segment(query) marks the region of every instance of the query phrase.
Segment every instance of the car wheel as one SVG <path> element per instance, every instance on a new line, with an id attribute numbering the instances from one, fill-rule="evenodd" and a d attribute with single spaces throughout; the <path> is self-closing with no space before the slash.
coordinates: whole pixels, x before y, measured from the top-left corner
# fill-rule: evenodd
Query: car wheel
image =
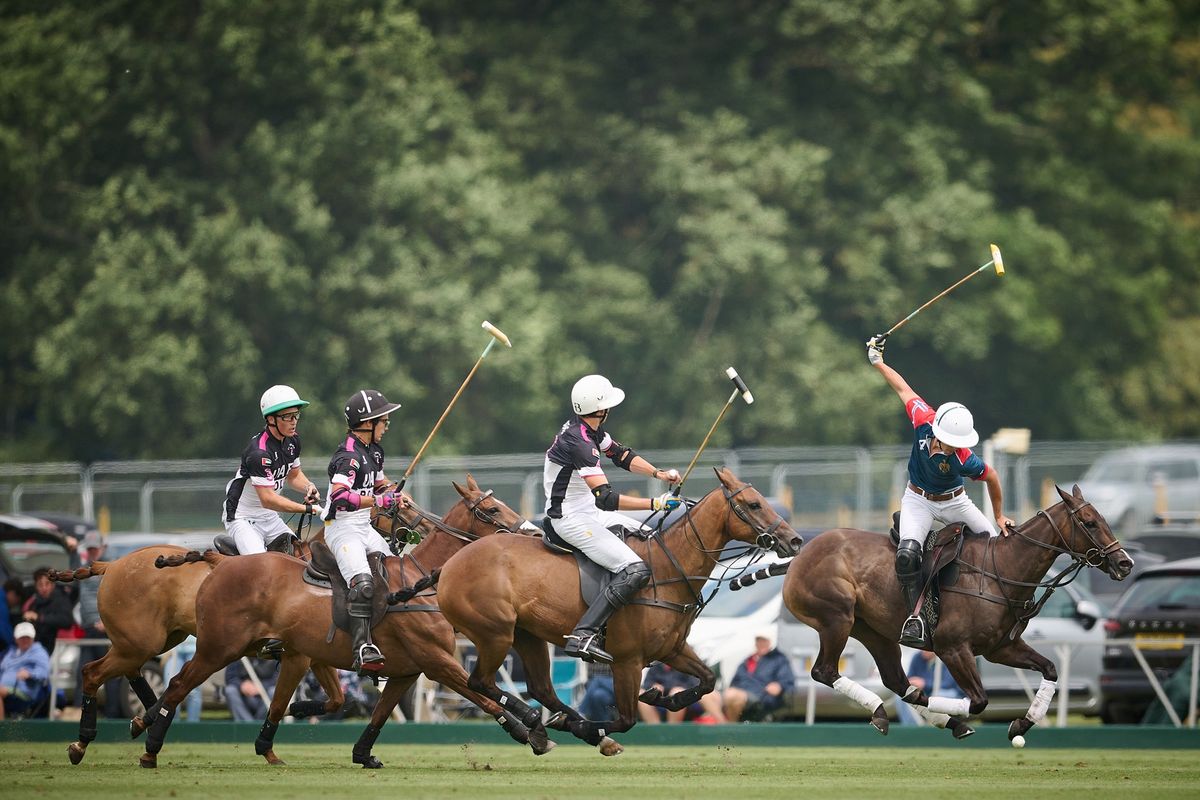
<path id="1" fill-rule="evenodd" d="M 126 678 L 122 678 L 121 683 L 120 705 L 123 716 L 127 718 L 132 718 L 143 713 L 145 709 Z M 142 674 L 156 696 L 161 697 L 166 685 L 163 674 L 162 666 L 157 662 L 149 662 L 142 666 Z"/>

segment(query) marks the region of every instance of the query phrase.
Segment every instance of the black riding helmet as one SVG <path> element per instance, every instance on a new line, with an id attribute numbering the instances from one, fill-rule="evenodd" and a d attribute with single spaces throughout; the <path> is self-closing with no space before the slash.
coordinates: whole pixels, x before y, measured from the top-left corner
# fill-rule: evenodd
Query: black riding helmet
<path id="1" fill-rule="evenodd" d="M 345 415 L 348 426 L 351 430 L 355 430 L 363 423 L 383 416 L 402 406 L 398 403 L 390 403 L 382 393 L 373 389 L 362 389 L 351 395 L 345 403 Z"/>

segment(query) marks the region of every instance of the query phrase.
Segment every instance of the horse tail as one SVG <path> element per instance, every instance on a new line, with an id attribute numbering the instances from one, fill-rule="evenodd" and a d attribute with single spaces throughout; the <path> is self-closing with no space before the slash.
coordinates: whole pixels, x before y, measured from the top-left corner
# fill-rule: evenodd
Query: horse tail
<path id="1" fill-rule="evenodd" d="M 423 577 L 414 583 L 412 587 L 400 590 L 389 595 L 387 599 L 389 604 L 393 605 L 410 600 L 423 590 L 431 588 L 435 588 L 440 577 L 441 569 L 439 568 L 432 571 L 430 575 Z"/>
<path id="2" fill-rule="evenodd" d="M 104 574 L 108 566 L 108 562 L 95 562 L 87 566 L 74 570 L 50 570 L 47 574 L 48 579 L 53 582 L 68 583 L 85 580 L 94 576 L 100 576 Z"/>
<path id="3" fill-rule="evenodd" d="M 181 566 L 192 563 L 205 562 L 214 567 L 227 557 L 214 550 L 210 550 L 203 552 L 193 550 L 185 553 L 166 556 L 161 555 L 156 558 L 154 564 L 158 569 Z"/>

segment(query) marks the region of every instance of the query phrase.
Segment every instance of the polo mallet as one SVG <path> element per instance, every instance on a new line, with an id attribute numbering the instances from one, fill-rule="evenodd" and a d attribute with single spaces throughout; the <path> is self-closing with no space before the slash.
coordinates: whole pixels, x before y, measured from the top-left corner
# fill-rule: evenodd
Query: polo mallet
<path id="1" fill-rule="evenodd" d="M 726 374 L 735 385 L 735 389 L 731 394 L 713 424 L 704 438 L 698 450 L 688 466 L 680 481 L 673 490 L 673 494 L 679 497 L 683 485 L 686 481 L 715 430 L 736 399 L 740 395 L 748 405 L 754 402 L 753 396 L 745 382 L 732 366 L 726 369 Z"/>
<path id="2" fill-rule="evenodd" d="M 914 317 L 952 291 L 989 267 L 994 266 L 997 276 L 1003 276 L 1005 272 L 1001 252 L 997 245 L 993 243 L 990 247 L 992 259 L 971 272 L 915 310 L 897 323 L 884 334 L 884 339 L 898 330 Z"/>
<path id="3" fill-rule="evenodd" d="M 404 474 L 395 487 L 395 491 L 401 490 L 413 472 L 418 462 L 468 384 L 497 341 L 509 348 L 513 347 L 511 341 L 503 332 L 486 320 L 482 324 L 482 328 L 490 334 L 492 338 L 488 342 L 482 353 L 458 389 L 424 442 L 408 466 Z"/>

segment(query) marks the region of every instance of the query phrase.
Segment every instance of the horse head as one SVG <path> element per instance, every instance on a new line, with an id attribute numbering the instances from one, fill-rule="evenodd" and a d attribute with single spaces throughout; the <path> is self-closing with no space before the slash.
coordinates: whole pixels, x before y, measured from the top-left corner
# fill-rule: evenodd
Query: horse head
<path id="1" fill-rule="evenodd" d="M 462 499 L 445 515 L 444 522 L 448 525 L 455 526 L 476 537 L 493 533 L 540 533 L 539 529 L 502 501 L 495 497 L 492 490 L 482 490 L 473 477 L 468 473 L 465 487 L 455 482 L 451 482 Z"/>
<path id="2" fill-rule="evenodd" d="M 1056 489 L 1067 511 L 1070 522 L 1068 533 L 1064 535 L 1064 542 L 1071 554 L 1080 558 L 1091 567 L 1101 567 L 1115 580 L 1121 581 L 1130 574 L 1134 562 L 1127 552 L 1123 549 L 1104 518 L 1091 503 L 1085 500 L 1077 483 L 1070 494 L 1056 485 Z"/>
<path id="3" fill-rule="evenodd" d="M 752 485 L 742 482 L 728 468 L 714 468 L 717 476 L 722 485 L 722 492 L 731 512 L 727 527 L 731 538 L 771 550 L 781 557 L 788 558 L 798 553 L 803 543 L 802 537 L 778 514 L 767 500 Z"/>

